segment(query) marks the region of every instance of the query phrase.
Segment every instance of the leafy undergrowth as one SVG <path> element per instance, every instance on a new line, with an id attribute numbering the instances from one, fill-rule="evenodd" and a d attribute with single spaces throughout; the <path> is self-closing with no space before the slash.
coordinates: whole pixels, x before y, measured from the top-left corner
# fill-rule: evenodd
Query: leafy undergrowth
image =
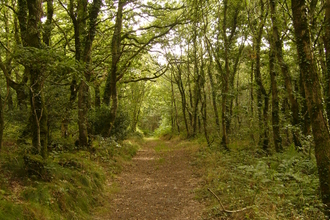
<path id="1" fill-rule="evenodd" d="M 208 209 L 206 212 L 206 219 L 326 219 L 322 211 L 322 203 L 319 196 L 319 184 L 315 159 L 296 152 L 293 148 L 289 148 L 283 153 L 276 153 L 271 156 L 263 156 L 254 148 L 248 148 L 245 143 L 235 144 L 240 147 L 235 148 L 231 145 L 232 152 L 222 152 L 216 149 L 204 148 L 199 151 L 197 158 L 198 164 L 204 169 L 203 182 L 203 187 L 198 193 L 199 198 L 207 201 L 208 205 Z M 219 198 L 226 210 L 236 211 L 247 207 L 248 209 L 234 213 L 229 213 L 223 210 L 217 199 L 208 190 L 209 187 Z"/>
<path id="2" fill-rule="evenodd" d="M 46 161 L 33 155 L 26 155 L 22 147 L 18 148 L 10 142 L 5 145 L 0 157 L 0 219 L 4 220 L 11 219 L 90 219 L 90 210 L 101 204 L 106 177 L 119 173 L 123 162 L 129 160 L 136 152 L 138 148 L 138 141 L 132 139 L 118 143 L 110 139 L 97 138 L 93 143 L 92 151 L 84 151 L 62 150 L 67 147 L 58 145 L 57 149 L 52 151 Z M 34 167 L 32 163 L 38 163 L 39 169 L 30 169 Z"/>

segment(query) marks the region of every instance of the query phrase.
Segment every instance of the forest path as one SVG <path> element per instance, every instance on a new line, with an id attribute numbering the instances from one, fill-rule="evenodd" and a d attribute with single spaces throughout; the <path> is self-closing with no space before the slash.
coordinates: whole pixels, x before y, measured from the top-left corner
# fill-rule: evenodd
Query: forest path
<path id="1" fill-rule="evenodd" d="M 163 219 L 169 220 L 174 219 L 180 220 L 187 219 L 193 220 L 201 218 L 204 206 L 194 199 L 195 194 L 194 191 L 198 186 L 200 179 L 196 176 L 197 168 L 191 165 L 192 157 L 192 153 L 198 149 L 196 145 L 190 145 L 185 142 L 177 140 L 166 141 L 157 139 L 147 139 L 130 164 L 125 167 L 120 175 L 116 178 L 115 183 L 119 188 L 117 192 L 109 198 L 109 207 L 103 207 L 103 214 L 98 213 L 96 219 L 146 219 L 150 220 Z"/>

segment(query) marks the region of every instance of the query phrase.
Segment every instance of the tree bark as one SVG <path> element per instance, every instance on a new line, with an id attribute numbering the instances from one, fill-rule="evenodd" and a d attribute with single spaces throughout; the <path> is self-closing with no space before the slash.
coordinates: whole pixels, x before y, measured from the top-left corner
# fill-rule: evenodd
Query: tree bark
<path id="1" fill-rule="evenodd" d="M 319 175 L 321 195 L 323 203 L 326 205 L 325 210 L 326 214 L 330 215 L 330 140 L 330 136 L 328 128 L 328 124 L 325 115 L 323 115 L 323 109 L 321 89 L 316 64 L 314 59 L 307 16 L 307 8 L 305 0 L 291 0 L 291 6 L 293 17 L 294 30 L 300 67 L 302 74 L 302 78 L 305 91 L 308 110 L 310 116 L 315 146 L 315 153 Z"/>
<path id="2" fill-rule="evenodd" d="M 40 69 L 32 63 L 33 64 L 26 64 L 25 69 L 30 79 L 30 93 L 31 115 L 31 128 L 32 138 L 33 152 L 31 153 L 40 154 L 43 158 L 47 158 L 48 133 L 47 118 L 47 111 L 45 105 L 43 89 L 43 77 Z M 41 20 L 42 12 L 42 2 L 39 0 L 18 0 L 18 17 L 20 24 L 22 42 L 24 47 L 32 47 L 37 49 L 41 48 L 40 31 Z"/>
<path id="3" fill-rule="evenodd" d="M 219 137 L 220 137 L 221 128 L 220 127 L 220 122 L 218 110 L 217 97 L 216 89 L 215 88 L 213 76 L 211 70 L 211 69 L 213 62 L 212 55 L 210 51 L 210 49 L 207 50 L 209 50 L 210 62 L 208 69 L 208 74 L 210 82 L 211 90 L 211 96 L 213 107 L 214 114 L 215 118 L 216 127 L 216 131 Z"/>
<path id="4" fill-rule="evenodd" d="M 258 86 L 257 93 L 257 102 L 259 122 L 259 126 L 261 134 L 260 135 L 259 141 L 259 145 L 263 147 L 263 149 L 267 152 L 269 151 L 268 146 L 269 141 L 268 132 L 268 125 L 267 121 L 268 117 L 267 118 L 268 112 L 268 106 L 269 98 L 265 88 L 262 82 L 261 74 L 260 55 L 260 47 L 263 28 L 263 24 L 262 27 L 259 27 L 258 33 L 257 37 L 255 41 L 256 59 L 255 72 L 255 79 Z M 264 100 L 264 104 L 263 113 L 262 112 L 262 100 Z"/>
<path id="5" fill-rule="evenodd" d="M 3 103 L 2 98 L 0 93 L 0 153 L 3 146 L 3 138 L 4 124 L 4 120 L 3 109 L 4 111 L 3 107 Z"/>
<path id="6" fill-rule="evenodd" d="M 261 20 L 256 30 L 256 36 L 254 36 L 254 48 L 256 57 L 255 62 L 255 80 L 258 86 L 257 91 L 257 102 L 259 122 L 259 126 L 261 134 L 260 133 L 259 144 L 268 154 L 269 148 L 268 144 L 269 142 L 269 137 L 268 133 L 269 129 L 267 121 L 268 117 L 268 108 L 269 96 L 263 84 L 261 74 L 261 42 L 263 34 L 267 13 L 264 8 L 265 4 L 262 0 L 260 6 Z M 264 100 L 264 104 L 263 113 L 262 112 L 262 100 Z"/>
<path id="7" fill-rule="evenodd" d="M 91 58 L 92 44 L 94 40 L 96 32 L 97 20 L 98 15 L 101 7 L 102 1 L 100 0 L 93 0 L 92 6 L 89 12 L 89 22 L 88 31 L 85 35 L 86 23 L 85 18 L 87 15 L 87 1 L 81 1 L 78 5 L 79 25 L 80 23 L 79 30 L 80 35 L 79 37 L 83 39 L 83 49 L 80 54 L 81 62 L 86 65 L 84 73 L 84 79 L 80 83 L 78 93 L 78 115 L 79 137 L 79 146 L 83 148 L 88 146 L 88 124 L 87 115 L 89 107 L 89 87 L 87 82 L 90 82 L 91 72 L 90 68 L 91 62 Z"/>
<path id="8" fill-rule="evenodd" d="M 47 0 L 47 19 L 44 26 L 43 41 L 47 46 L 51 46 L 50 45 L 51 32 L 53 28 L 52 25 L 54 9 L 53 6 L 53 0 Z"/>
<path id="9" fill-rule="evenodd" d="M 274 144 L 276 152 L 282 152 L 283 150 L 282 143 L 282 139 L 280 135 L 280 128 L 279 107 L 279 99 L 278 94 L 277 81 L 276 76 L 277 76 L 275 68 L 275 55 L 273 38 L 270 35 L 270 45 L 269 62 L 269 66 L 271 82 L 272 103 L 272 124 L 273 136 Z"/>
<path id="10" fill-rule="evenodd" d="M 326 66 L 325 85 L 325 97 L 327 116 L 328 120 L 330 120 L 330 0 L 326 0 L 325 7 L 325 27 L 324 29 L 325 33 L 324 38 L 324 42 L 326 54 Z"/>
<path id="11" fill-rule="evenodd" d="M 187 138 L 188 137 L 190 136 L 188 120 L 187 121 L 186 111 L 187 105 L 186 101 L 185 90 L 182 81 L 182 76 L 181 69 L 176 63 L 177 71 L 178 69 L 178 73 L 177 77 L 174 75 L 173 74 L 174 77 L 179 90 L 181 97 L 182 112 L 184 121 L 187 134 Z"/>
<path id="12" fill-rule="evenodd" d="M 284 78 L 286 91 L 290 102 L 290 104 L 292 115 L 292 124 L 294 127 L 294 129 L 292 133 L 293 135 L 293 140 L 295 145 L 298 150 L 302 147 L 301 143 L 299 139 L 299 135 L 297 130 L 299 125 L 300 120 L 299 115 L 299 104 L 294 94 L 294 91 L 292 85 L 292 81 L 289 70 L 289 66 L 288 65 L 285 61 L 283 55 L 283 43 L 281 39 L 280 40 L 280 35 L 278 26 L 278 22 L 276 18 L 276 0 L 270 0 L 270 4 L 272 24 L 273 38 L 274 38 L 275 48 L 276 57 L 280 66 L 282 74 Z"/>
<path id="13" fill-rule="evenodd" d="M 101 101 L 100 90 L 99 85 L 95 85 L 94 89 L 95 95 L 95 107 L 100 107 L 101 105 Z"/>
<path id="14" fill-rule="evenodd" d="M 171 71 L 171 88 L 172 104 L 172 118 L 173 116 L 172 130 L 174 133 L 174 129 L 175 125 L 177 126 L 177 130 L 180 135 L 180 127 L 178 121 L 178 117 L 177 106 L 175 97 L 173 81 L 173 74 Z"/>
<path id="15" fill-rule="evenodd" d="M 106 105 L 110 105 L 110 127 L 108 133 L 109 137 L 113 128 L 116 117 L 117 109 L 118 105 L 117 88 L 117 79 L 118 65 L 120 60 L 121 54 L 121 35 L 123 15 L 123 10 L 126 3 L 124 0 L 118 0 L 118 7 L 115 26 L 114 29 L 114 33 L 112 38 L 111 51 L 112 58 L 110 71 L 107 78 L 105 87 L 104 96 L 104 100 L 103 100 Z"/>

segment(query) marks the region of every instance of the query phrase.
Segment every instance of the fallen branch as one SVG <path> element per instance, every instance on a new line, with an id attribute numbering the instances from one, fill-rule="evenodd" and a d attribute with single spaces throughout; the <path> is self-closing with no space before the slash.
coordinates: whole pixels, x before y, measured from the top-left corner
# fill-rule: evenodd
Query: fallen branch
<path id="1" fill-rule="evenodd" d="M 221 208 L 222 208 L 224 212 L 229 213 L 236 213 L 244 211 L 253 207 L 254 206 L 250 206 L 237 210 L 227 210 L 222 203 L 219 197 L 209 188 L 208 187 L 208 191 L 212 193 L 213 195 L 218 201 L 221 206 Z"/>

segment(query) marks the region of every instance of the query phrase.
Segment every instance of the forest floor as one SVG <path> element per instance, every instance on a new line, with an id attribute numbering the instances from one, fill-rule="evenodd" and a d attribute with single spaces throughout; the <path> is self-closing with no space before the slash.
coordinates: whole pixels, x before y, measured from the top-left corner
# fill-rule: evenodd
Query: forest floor
<path id="1" fill-rule="evenodd" d="M 108 182 L 109 190 L 106 190 L 104 205 L 95 210 L 94 219 L 179 219 L 201 219 L 204 208 L 203 204 L 196 200 L 195 192 L 199 186 L 202 179 L 197 166 L 192 166 L 193 155 L 198 149 L 198 145 L 190 145 L 178 140 L 163 141 L 163 140 L 150 138 L 145 140 L 143 145 L 131 162 L 126 165 L 120 175 L 115 178 L 114 180 L 110 178 Z"/>

